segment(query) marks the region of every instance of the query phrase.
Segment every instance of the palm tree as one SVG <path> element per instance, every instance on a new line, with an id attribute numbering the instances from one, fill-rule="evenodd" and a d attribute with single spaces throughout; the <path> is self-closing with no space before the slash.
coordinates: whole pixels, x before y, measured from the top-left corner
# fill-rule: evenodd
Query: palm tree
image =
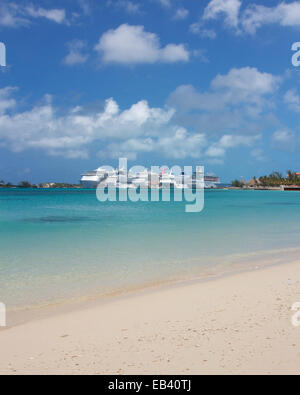
<path id="1" fill-rule="evenodd" d="M 278 172 L 273 172 L 273 174 L 272 172 L 273 176 L 279 180 L 281 180 L 283 178 L 282 173 Z"/>
<path id="2" fill-rule="evenodd" d="M 293 184 L 295 180 L 295 173 L 290 170 L 288 170 L 287 173 L 287 178 L 288 184 Z"/>
<path id="3" fill-rule="evenodd" d="M 19 183 L 18 186 L 18 187 L 23 188 L 31 188 L 31 184 L 27 181 L 23 181 Z"/>
<path id="4" fill-rule="evenodd" d="M 236 179 L 237 180 L 232 181 L 232 185 L 233 187 L 242 188 L 244 185 L 242 182 Z"/>

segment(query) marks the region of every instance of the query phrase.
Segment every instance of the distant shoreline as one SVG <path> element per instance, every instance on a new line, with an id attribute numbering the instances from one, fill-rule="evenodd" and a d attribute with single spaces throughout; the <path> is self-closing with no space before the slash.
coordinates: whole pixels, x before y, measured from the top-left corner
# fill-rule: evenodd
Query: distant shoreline
<path id="1" fill-rule="evenodd" d="M 97 188 L 85 188 L 80 186 L 76 186 L 54 187 L 40 187 L 36 186 L 26 187 L 12 186 L 8 187 L 4 186 L 0 186 L 0 190 L 54 190 L 68 189 L 81 190 L 91 190 L 96 192 Z M 208 188 L 204 188 L 207 190 L 232 190 L 247 191 L 251 190 L 260 191 L 267 191 L 265 190 L 274 191 L 282 191 L 281 187 L 247 187 L 241 188 L 237 187 L 225 186 L 226 187 Z M 118 189 L 120 188 L 115 188 Z M 150 189 L 152 188 L 147 188 Z"/>

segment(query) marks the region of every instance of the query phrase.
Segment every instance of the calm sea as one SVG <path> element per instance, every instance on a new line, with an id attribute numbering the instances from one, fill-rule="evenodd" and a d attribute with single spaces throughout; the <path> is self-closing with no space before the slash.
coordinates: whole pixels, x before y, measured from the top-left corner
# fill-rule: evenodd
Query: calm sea
<path id="1" fill-rule="evenodd" d="M 184 209 L 185 203 L 164 202 L 154 203 L 131 202 L 99 203 L 93 190 L 12 190 L 0 189 L 0 301 L 6 303 L 9 309 L 58 302 L 64 300 L 121 292 L 161 282 L 175 281 L 188 278 L 205 277 L 263 264 L 284 262 L 300 257 L 300 192 L 263 191 L 234 191 L 218 190 L 205 192 L 205 209 L 200 213 L 187 214 Z"/>

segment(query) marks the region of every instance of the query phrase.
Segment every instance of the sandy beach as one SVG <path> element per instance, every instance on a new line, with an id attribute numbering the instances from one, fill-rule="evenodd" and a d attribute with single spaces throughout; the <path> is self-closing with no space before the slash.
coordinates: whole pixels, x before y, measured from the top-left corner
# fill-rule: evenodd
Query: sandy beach
<path id="1" fill-rule="evenodd" d="M 88 305 L 75 311 L 62 312 L 2 330 L 0 334 L 0 374 L 7 374 L 233 374 L 300 374 L 300 328 L 291 325 L 292 305 L 300 300 L 300 262 L 295 262 L 242 273 L 205 282 L 192 282 L 140 292 L 104 303 Z"/>

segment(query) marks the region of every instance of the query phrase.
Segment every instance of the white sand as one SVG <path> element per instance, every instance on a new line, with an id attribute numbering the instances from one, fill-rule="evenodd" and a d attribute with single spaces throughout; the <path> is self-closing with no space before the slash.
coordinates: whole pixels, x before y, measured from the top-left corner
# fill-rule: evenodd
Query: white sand
<path id="1" fill-rule="evenodd" d="M 293 303 L 300 301 L 300 262 L 295 262 L 251 272 L 238 274 L 208 282 L 191 283 L 145 292 L 139 292 L 129 297 L 116 299 L 108 303 L 87 306 L 83 309 L 36 320 L 15 327 L 0 331 L 0 374 L 18 374 L 84 374 L 215 374 L 243 373 L 250 374 L 300 374 L 300 327 L 294 327 L 291 323 L 291 307 Z"/>

